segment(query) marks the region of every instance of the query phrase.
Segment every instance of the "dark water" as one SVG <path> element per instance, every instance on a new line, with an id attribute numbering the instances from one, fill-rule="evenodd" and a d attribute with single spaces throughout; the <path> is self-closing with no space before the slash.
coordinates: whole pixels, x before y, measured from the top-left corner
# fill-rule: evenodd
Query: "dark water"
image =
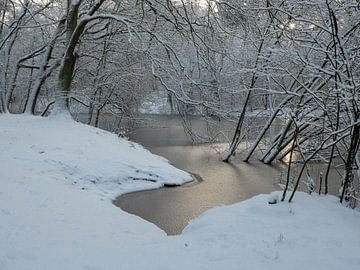
<path id="1" fill-rule="evenodd" d="M 258 194 L 279 190 L 279 183 L 285 181 L 286 175 L 286 165 L 279 162 L 271 166 L 263 164 L 254 158 L 248 163 L 241 162 L 241 156 L 234 156 L 229 164 L 221 161 L 221 156 L 227 145 L 224 141 L 230 136 L 235 123 L 213 121 L 209 126 L 194 116 L 191 120 L 191 125 L 199 137 L 204 137 L 209 134 L 211 139 L 221 142 L 220 143 L 192 144 L 183 128 L 181 119 L 177 116 L 155 115 L 144 115 L 141 124 L 127 134 L 131 139 L 142 144 L 154 153 L 166 157 L 174 166 L 192 173 L 198 175 L 201 181 L 197 180 L 184 186 L 131 193 L 120 196 L 113 203 L 125 211 L 139 216 L 155 224 L 170 235 L 179 234 L 191 219 L 196 218 L 208 209 L 221 205 L 233 204 L 252 197 Z M 118 128 L 112 116 L 102 117 L 100 127 L 115 132 Z M 340 182 L 333 179 L 341 179 L 336 171 L 332 169 L 330 191 L 335 195 Z M 317 178 L 320 171 L 326 171 L 324 165 L 314 164 L 309 167 L 313 178 Z M 260 120 L 251 120 L 253 129 L 258 129 L 257 124 Z M 247 144 L 241 144 L 238 150 L 245 150 Z M 300 167 L 293 169 L 295 175 Z M 306 189 L 302 184 L 301 189 Z"/>

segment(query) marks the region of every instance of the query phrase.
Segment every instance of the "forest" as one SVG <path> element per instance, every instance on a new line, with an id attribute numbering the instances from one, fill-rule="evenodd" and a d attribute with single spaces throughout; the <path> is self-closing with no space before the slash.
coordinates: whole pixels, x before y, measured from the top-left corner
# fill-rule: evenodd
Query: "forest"
<path id="1" fill-rule="evenodd" d="M 223 161 L 228 162 L 241 142 L 249 139 L 249 112 L 265 112 L 265 122 L 251 134 L 250 146 L 242 155 L 243 161 L 249 161 L 257 149 L 261 149 L 260 160 L 266 164 L 287 158 L 288 170 L 283 197 L 291 184 L 292 190 L 291 200 L 302 176 L 307 175 L 309 192 L 328 193 L 328 177 L 331 166 L 335 166 L 342 171 L 343 177 L 339 195 L 341 201 L 355 208 L 359 199 L 359 174 L 360 99 L 360 4 L 358 0 L 264 0 L 258 1 L 212 0 L 0 0 L 0 113 L 46 115 L 67 114 L 84 114 L 88 125 L 97 126 L 102 115 L 110 113 L 116 117 L 118 127 L 125 121 L 137 118 L 141 104 L 152 95 L 165 97 L 172 113 L 181 115 L 186 123 L 187 116 L 196 115 L 209 122 L 231 121 L 234 130 L 227 150 L 223 155 Z M 313 179 L 308 170 L 308 165 L 313 161 L 326 163 L 327 168 L 320 182 Z M 301 169 L 291 183 L 290 177 L 293 162 L 301 163 Z M 281 129 L 270 138 L 269 131 L 276 121 L 281 121 Z"/>

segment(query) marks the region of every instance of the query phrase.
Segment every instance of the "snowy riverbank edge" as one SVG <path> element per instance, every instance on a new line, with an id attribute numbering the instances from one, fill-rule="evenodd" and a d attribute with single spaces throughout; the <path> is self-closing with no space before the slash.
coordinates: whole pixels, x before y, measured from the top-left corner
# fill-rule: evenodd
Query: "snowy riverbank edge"
<path id="1" fill-rule="evenodd" d="M 112 205 L 111 200 L 117 195 L 132 191 L 159 187 L 167 183 L 183 183 L 191 179 L 189 175 L 173 167 L 163 158 L 153 155 L 137 144 L 121 139 L 110 133 L 71 121 L 60 117 L 51 119 L 27 116 L 0 116 L 0 270 L 45 269 L 102 269 L 106 270 L 117 269 L 279 269 L 360 269 L 360 214 L 339 204 L 337 198 L 297 193 L 295 203 L 268 204 L 268 195 L 260 195 L 238 204 L 211 209 L 189 224 L 181 235 L 169 237 L 155 226 L 137 217 L 124 212 Z"/>

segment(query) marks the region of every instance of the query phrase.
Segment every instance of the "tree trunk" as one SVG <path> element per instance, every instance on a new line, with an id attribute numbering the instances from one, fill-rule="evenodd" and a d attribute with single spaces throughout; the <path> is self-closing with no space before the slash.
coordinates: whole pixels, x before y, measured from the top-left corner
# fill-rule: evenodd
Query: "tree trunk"
<path id="1" fill-rule="evenodd" d="M 276 117 L 281 110 L 293 97 L 294 96 L 288 96 L 281 102 L 273 113 L 269 120 L 268 120 L 266 124 L 263 128 L 260 133 L 257 137 L 255 141 L 243 160 L 243 161 L 248 162 L 256 148 L 259 144 L 264 136 L 271 126 Z"/>
<path id="2" fill-rule="evenodd" d="M 81 35 L 84 31 L 87 24 L 91 19 L 91 17 L 98 9 L 102 4 L 105 0 L 99 0 L 94 2 L 90 8 L 86 15 L 87 17 L 78 22 L 79 8 L 82 2 L 83 1 L 74 1 L 68 0 L 67 9 L 67 13 L 65 26 L 66 38 L 66 48 L 60 67 L 56 94 L 55 95 L 55 101 L 54 108 L 51 115 L 55 115 L 62 114 L 70 115 L 69 104 L 70 92 L 73 75 L 77 58 L 75 52 L 76 47 Z"/>
<path id="3" fill-rule="evenodd" d="M 342 190 L 340 199 L 340 203 L 342 203 L 344 199 L 348 201 L 350 198 L 352 190 L 354 174 L 353 172 L 355 164 L 356 164 L 356 155 L 359 148 L 360 132 L 360 125 L 358 124 L 353 127 L 353 129 L 351 138 L 350 147 L 349 145 L 348 156 L 345 165 L 345 175 L 342 187 Z M 356 117 L 355 119 L 356 121 L 360 118 Z"/>
<path id="4" fill-rule="evenodd" d="M 54 48 L 57 40 L 60 36 L 64 28 L 65 22 L 65 18 L 62 18 L 59 22 L 54 36 L 51 40 L 47 47 L 40 66 L 39 68 L 38 75 L 31 90 L 30 90 L 28 99 L 27 99 L 24 112 L 28 114 L 35 114 L 36 103 L 42 86 L 46 79 L 51 73 L 59 65 L 58 61 L 53 65 L 47 73 L 47 67 L 49 64 L 52 54 Z"/>
<path id="5" fill-rule="evenodd" d="M 235 131 L 234 136 L 230 145 L 228 149 L 224 154 L 222 160 L 222 161 L 227 162 L 228 162 L 230 158 L 233 154 L 238 146 L 241 140 L 241 134 L 243 122 L 245 117 L 246 109 L 248 105 L 250 99 L 251 93 L 251 89 L 249 89 L 239 118 Z"/>
<path id="6" fill-rule="evenodd" d="M 67 57 L 63 61 L 59 74 L 57 89 L 55 96 L 55 101 L 53 110 L 52 115 L 63 114 L 70 114 L 69 107 L 69 94 L 75 66 L 76 61 L 76 57 L 73 53 L 69 53 Z"/>
<path id="7" fill-rule="evenodd" d="M 286 184 L 283 193 L 281 201 L 284 201 L 285 199 L 287 190 L 289 186 L 290 180 L 291 167 L 293 154 L 295 147 L 295 146 L 297 142 L 297 136 L 298 132 L 297 127 L 295 127 L 295 131 L 294 138 L 291 148 L 290 156 L 288 166 L 287 175 Z"/>

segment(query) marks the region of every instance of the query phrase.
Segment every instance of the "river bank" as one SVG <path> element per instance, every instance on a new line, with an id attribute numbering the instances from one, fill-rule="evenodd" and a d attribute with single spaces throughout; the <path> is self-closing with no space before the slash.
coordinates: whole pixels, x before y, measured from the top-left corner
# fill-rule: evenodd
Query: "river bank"
<path id="1" fill-rule="evenodd" d="M 276 162 L 271 166 L 263 164 L 255 157 L 249 162 L 242 162 L 241 156 L 234 156 L 228 164 L 221 161 L 222 153 L 228 148 L 228 143 L 202 143 L 192 144 L 183 128 L 181 118 L 175 115 L 143 115 L 151 119 L 148 125 L 133 129 L 128 135 L 131 139 L 144 145 L 153 153 L 166 157 L 176 167 L 200 176 L 203 181 L 200 183 L 171 188 L 166 188 L 125 194 L 118 197 L 113 203 L 127 212 L 141 217 L 153 223 L 170 235 L 180 234 L 190 221 L 201 215 L 205 211 L 214 207 L 237 203 L 261 194 L 267 194 L 280 189 L 281 184 L 285 182 L 287 164 L 280 162 Z M 330 193 L 336 195 L 338 191 L 340 178 L 334 167 L 330 172 Z M 189 121 L 196 132 L 204 135 L 207 131 L 206 124 L 197 117 L 192 117 Z M 314 162 L 311 166 L 311 174 L 317 176 L 326 169 L 326 165 Z M 221 129 L 219 133 L 227 133 L 231 123 L 217 123 Z M 245 151 L 247 146 L 246 142 L 238 146 L 239 152 Z M 299 189 L 306 191 L 306 186 L 302 182 Z M 293 164 L 295 173 L 299 169 L 299 165 Z M 261 122 L 258 117 L 253 122 Z"/>
<path id="2" fill-rule="evenodd" d="M 212 209 L 190 223 L 181 235 L 168 237 L 162 230 L 138 217 L 119 210 L 110 202 L 118 194 L 162 185 L 169 182 L 165 178 L 178 179 L 180 183 L 189 178 L 187 174 L 169 165 L 165 159 L 152 155 L 143 148 L 131 142 L 122 140 L 112 134 L 76 123 L 68 119 L 46 119 L 38 117 L 0 115 L 0 122 L 0 270 L 25 270 L 101 269 L 105 270 L 156 269 L 189 269 L 193 270 L 214 269 L 327 269 L 358 269 L 360 265 L 358 254 L 360 239 L 360 214 L 339 204 L 337 198 L 298 193 L 294 202 L 268 205 L 269 195 L 261 195 L 234 205 Z M 145 176 L 154 179 L 155 175 L 163 182 L 145 181 Z M 271 199 L 279 194 L 271 194 Z"/>

